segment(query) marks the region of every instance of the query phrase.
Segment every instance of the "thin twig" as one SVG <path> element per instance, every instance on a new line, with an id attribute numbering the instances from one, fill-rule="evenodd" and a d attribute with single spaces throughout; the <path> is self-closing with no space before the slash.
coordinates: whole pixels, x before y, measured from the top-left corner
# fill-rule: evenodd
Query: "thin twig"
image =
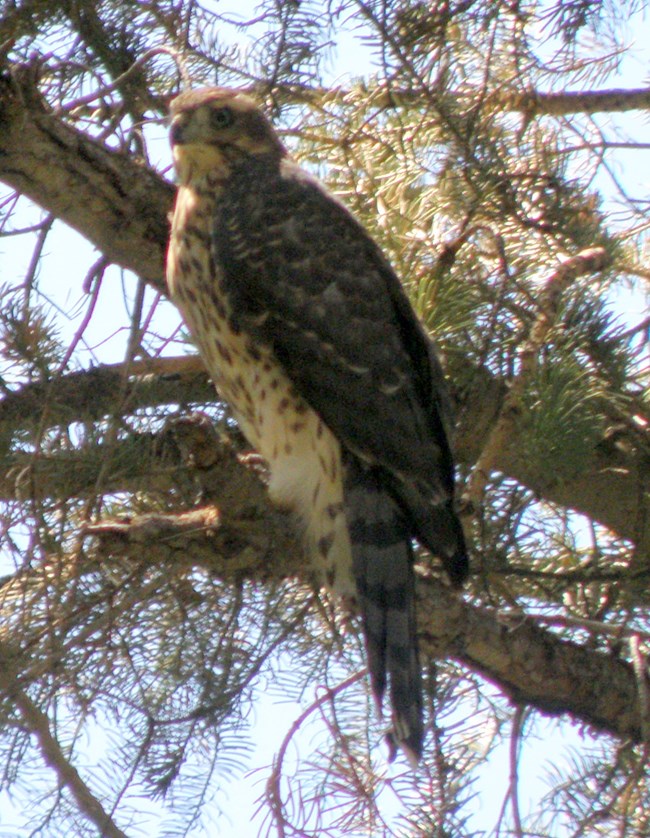
<path id="1" fill-rule="evenodd" d="M 110 93 L 118 88 L 153 57 L 162 54 L 166 54 L 172 57 L 178 67 L 181 65 L 180 57 L 177 51 L 170 47 L 160 46 L 151 49 L 146 52 L 138 59 L 124 72 L 116 78 L 113 82 L 90 93 L 85 96 L 74 99 L 69 105 L 62 107 L 56 111 L 57 115 L 68 113 L 85 106 Z"/>
<path id="2" fill-rule="evenodd" d="M 644 742 L 650 742 L 650 699 L 648 687 L 647 662 L 646 656 L 641 649 L 638 634 L 633 634 L 628 640 L 633 669 L 637 682 L 640 720 L 642 737 Z"/>
<path id="3" fill-rule="evenodd" d="M 91 268 L 84 281 L 84 287 L 91 296 L 86 312 L 70 344 L 53 380 L 52 387 L 57 380 L 64 372 L 94 314 L 100 291 L 104 274 L 108 265 L 108 261 L 105 257 L 101 257 Z"/>
<path id="4" fill-rule="evenodd" d="M 644 632 L 633 628 L 629 628 L 619 624 L 610 624 L 595 620 L 570 616 L 556 615 L 545 616 L 547 615 L 527 614 L 528 618 L 545 625 L 582 629 L 592 632 L 609 635 L 619 638 L 624 637 L 631 637 L 641 638 L 650 643 L 650 632 Z"/>
<path id="5" fill-rule="evenodd" d="M 25 692 L 19 689 L 12 689 L 12 697 L 22 716 L 24 723 L 37 739 L 45 762 L 55 771 L 60 784 L 68 789 L 74 798 L 79 808 L 96 827 L 101 838 L 127 838 L 127 836 L 115 823 L 74 767 L 66 757 L 58 741 L 51 730 L 48 718 L 33 702 Z"/>
<path id="6" fill-rule="evenodd" d="M 282 798 L 281 785 L 284 759 L 290 743 L 299 730 L 309 717 L 320 709 L 322 705 L 331 702 L 332 698 L 365 676 L 367 670 L 363 669 L 344 680 L 334 687 L 325 689 L 320 697 L 313 702 L 293 723 L 283 740 L 274 762 L 272 772 L 266 784 L 263 799 L 267 802 L 276 825 L 278 838 L 286 838 L 284 810 L 284 802 Z"/>
<path id="7" fill-rule="evenodd" d="M 526 710 L 523 706 L 518 706 L 513 717 L 509 756 L 510 762 L 509 787 L 508 795 L 510 800 L 514 824 L 514 830 L 516 838 L 523 838 L 523 831 L 519 804 L 518 789 L 518 770 L 519 754 L 522 735 L 522 731 Z"/>

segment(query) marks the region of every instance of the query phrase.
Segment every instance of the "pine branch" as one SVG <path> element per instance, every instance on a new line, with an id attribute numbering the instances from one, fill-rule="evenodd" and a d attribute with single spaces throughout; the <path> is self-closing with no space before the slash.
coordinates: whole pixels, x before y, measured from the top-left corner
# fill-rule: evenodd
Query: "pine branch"
<path id="1" fill-rule="evenodd" d="M 155 435 L 145 434 L 105 445 L 98 444 L 55 455 L 16 454 L 5 458 L 0 473 L 0 499 L 32 498 L 84 497 L 97 490 L 99 474 L 103 474 L 103 491 L 165 491 L 184 479 L 184 467 L 174 458 L 159 459 L 160 439 Z M 583 512 L 636 543 L 638 570 L 642 570 L 650 553 L 650 529 L 645 524 L 645 499 L 637 493 L 647 475 L 646 459 L 630 445 L 610 446 L 604 442 L 594 452 L 592 469 L 567 481 L 551 484 L 520 456 L 516 441 L 520 435 L 518 417 L 510 416 L 512 438 L 505 434 L 506 447 L 494 449 L 496 470 L 508 474 L 549 501 Z M 76 418 L 89 419 L 110 414 L 116 406 L 116 394 L 124 381 L 122 364 L 64 376 L 48 394 L 51 403 L 44 414 L 42 398 L 50 385 L 33 384 L 0 402 L 0 430 L 3 434 L 37 425 L 44 429 Z M 134 377 L 125 393 L 129 410 L 168 403 L 209 402 L 213 385 L 205 381 L 200 360 L 194 356 L 188 358 L 149 360 L 131 366 Z M 480 459 L 483 441 L 490 437 L 503 412 L 502 406 L 509 393 L 504 384 L 484 369 L 468 371 L 466 362 L 454 361 L 451 380 L 457 367 L 459 381 L 473 380 L 472 389 L 456 394 L 460 423 L 455 436 L 455 450 L 460 461 L 468 465 Z"/>
<path id="2" fill-rule="evenodd" d="M 419 628 L 423 652 L 432 656 L 452 657 L 495 683 L 517 703 L 529 704 L 552 716 L 565 713 L 611 735 L 638 741 L 642 739 L 642 711 L 639 684 L 632 665 L 610 654 L 594 651 L 571 641 L 563 640 L 525 616 L 496 612 L 466 603 L 431 579 L 420 582 Z"/>
<path id="3" fill-rule="evenodd" d="M 503 90 L 492 92 L 482 100 L 486 109 L 523 113 L 529 118 L 541 116 L 566 116 L 572 114 L 585 114 L 627 112 L 635 110 L 646 111 L 650 109 L 650 88 L 635 88 L 631 89 L 610 89 L 598 91 L 574 91 L 546 92 L 531 90 L 523 92 Z M 428 89 L 425 94 L 421 89 L 378 86 L 364 90 L 365 97 L 371 99 L 373 107 L 380 111 L 393 109 L 399 106 L 426 107 L 436 94 Z M 324 103 L 349 98 L 359 92 L 345 87 L 322 88 L 305 85 L 278 85 L 277 92 L 289 102 L 301 102 L 317 108 Z M 472 101 L 466 92 L 452 93 L 445 95 L 462 104 L 471 105 Z"/>
<path id="4" fill-rule="evenodd" d="M 0 679 L 0 690 L 12 699 L 19 711 L 25 728 L 35 736 L 45 762 L 56 774 L 60 786 L 70 792 L 80 810 L 97 829 L 99 834 L 108 838 L 127 838 L 126 833 L 119 829 L 109 814 L 66 756 L 60 744 L 53 733 L 47 715 L 37 707 L 24 690 L 18 685 L 16 676 L 17 666 L 19 659 L 8 650 L 4 644 L 0 644 L 0 656 L 2 675 Z"/>
<path id="5" fill-rule="evenodd" d="M 516 700 L 555 714 L 566 712 L 610 734 L 640 740 L 642 733 L 638 678 L 632 666 L 618 659 L 562 639 L 523 616 L 498 614 L 466 603 L 436 580 L 420 579 L 420 626 L 424 652 L 434 657 L 452 657 L 489 677 Z M 114 558 L 140 563 L 145 545 L 149 561 L 178 566 L 200 566 L 226 581 L 279 579 L 304 573 L 303 552 L 294 539 L 289 517 L 272 508 L 265 490 L 253 471 L 247 468 L 243 481 L 236 455 L 226 456 L 204 468 L 204 490 L 216 504 L 181 515 L 149 515 L 122 521 L 105 521 L 89 527 L 86 532 L 98 540 L 97 560 L 104 561 Z M 193 439 L 205 463 L 210 463 L 213 457 L 205 455 L 206 442 L 198 423 Z"/>
<path id="6" fill-rule="evenodd" d="M 177 568 L 203 567 L 224 581 L 233 582 L 246 578 L 258 581 L 279 580 L 304 574 L 303 551 L 293 533 L 289 517 L 267 507 L 263 494 L 247 510 L 236 512 L 226 501 L 220 506 L 203 507 L 177 515 L 154 514 L 101 522 L 87 527 L 85 533 L 96 540 L 98 561 L 105 561 L 120 557 L 133 564 L 141 561 L 144 548 L 151 564 L 169 564 Z"/>
<path id="7" fill-rule="evenodd" d="M 546 280 L 538 300 L 539 312 L 521 352 L 519 371 L 511 383 L 501 406 L 498 418 L 492 427 L 482 452 L 476 464 L 467 489 L 466 500 L 475 508 L 480 505 L 491 474 L 498 470 L 505 451 L 515 446 L 520 418 L 522 413 L 522 397 L 536 372 L 540 354 L 546 343 L 547 337 L 557 318 L 562 295 L 577 278 L 588 273 L 597 273 L 609 266 L 611 260 L 604 248 L 598 247 L 584 250 L 561 263 Z"/>
<path id="8" fill-rule="evenodd" d="M 429 577 L 418 579 L 419 626 L 423 656 L 454 659 L 487 677 L 515 700 L 555 716 L 564 713 L 614 736 L 639 741 L 643 737 L 638 678 L 632 665 L 612 655 L 596 651 L 560 638 L 523 615 L 504 614 L 466 603 L 438 581 Z M 301 548 L 293 537 L 288 517 L 270 507 L 266 494 L 254 475 L 250 475 L 249 494 L 225 490 L 218 508 L 209 506 L 179 515 L 150 515 L 89 525 L 85 533 L 96 541 L 96 551 L 75 568 L 78 575 L 93 571 L 99 562 L 117 561 L 139 567 L 146 551 L 147 565 L 167 566 L 176 574 L 183 568 L 199 567 L 225 582 L 239 582 L 245 578 L 271 582 L 305 574 Z M 25 589 L 24 575 L 19 581 L 7 580 L 1 590 L 7 598 L 14 583 Z M 26 678 L 31 667 L 25 663 Z"/>
<path id="9" fill-rule="evenodd" d="M 14 432 L 37 428 L 41 430 L 74 422 L 96 421 L 106 416 L 169 404 L 183 404 L 214 401 L 217 397 L 200 358 L 196 355 L 147 359 L 130 363 L 127 367 L 123 364 L 106 365 L 68 374 L 48 382 L 30 383 L 0 400 L 0 439 L 7 438 Z"/>
<path id="10" fill-rule="evenodd" d="M 121 491 L 136 492 L 145 490 L 149 492 L 166 491 L 178 484 L 180 463 L 176 457 L 164 459 L 159 448 L 160 438 L 157 434 L 144 433 L 132 435 L 124 440 L 92 445 L 55 454 L 31 453 L 17 453 L 0 460 L 0 500 L 10 501 L 30 499 L 40 501 L 59 498 L 84 498 L 95 495 L 99 490 L 107 494 Z"/>
<path id="11" fill-rule="evenodd" d="M 418 580 L 419 626 L 423 657 L 453 658 L 492 681 L 519 703 L 528 704 L 554 716 L 564 713 L 618 738 L 642 739 L 642 693 L 649 685 L 640 683 L 632 665 L 610 654 L 602 653 L 562 639 L 523 615 L 503 614 L 467 603 L 435 579 L 422 577 Z M 270 508 L 266 494 L 252 474 L 248 507 L 242 504 L 242 491 L 223 498 L 218 509 L 211 506 L 178 515 L 154 515 L 104 522 L 88 527 L 87 533 L 96 543 L 96 550 L 80 557 L 74 571 L 77 578 L 96 571 L 97 561 L 140 567 L 145 554 L 147 566 L 167 567 L 172 574 L 199 567 L 225 582 L 240 583 L 242 579 L 274 581 L 305 574 L 301 549 L 293 537 L 287 516 Z M 42 569 L 29 568 L 18 577 L 5 580 L 1 588 L 2 602 L 11 606 L 13 588 L 20 602 L 30 586 L 28 577 L 34 575 L 40 585 Z M 26 684 L 43 673 L 39 660 L 13 661 Z M 61 634 L 84 632 L 78 621 L 87 619 L 87 614 L 72 612 L 62 618 Z M 22 647 L 31 650 L 29 637 L 22 637 Z M 46 664 L 48 669 L 56 664 L 51 652 Z M 92 624 L 90 634 L 98 630 Z"/>
<path id="12" fill-rule="evenodd" d="M 636 89 L 613 89 L 598 91 L 567 91 L 548 93 L 533 91 L 523 93 L 499 92 L 492 94 L 489 98 L 489 104 L 504 110 L 524 113 L 527 117 L 546 116 L 566 116 L 572 114 L 585 114 L 626 112 L 634 110 L 646 111 L 650 109 L 650 88 L 638 88 Z"/>

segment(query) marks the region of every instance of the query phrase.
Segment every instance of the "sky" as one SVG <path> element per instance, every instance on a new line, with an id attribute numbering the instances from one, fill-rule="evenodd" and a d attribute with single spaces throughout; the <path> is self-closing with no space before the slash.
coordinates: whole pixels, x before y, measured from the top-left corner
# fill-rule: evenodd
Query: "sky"
<path id="1" fill-rule="evenodd" d="M 96 255 L 85 240 L 58 222 L 55 233 L 47 241 L 47 257 L 42 269 L 43 303 L 69 313 L 61 337 L 65 340 L 72 337 L 86 309 L 88 298 L 81 290 L 85 272 Z M 568 759 L 572 746 L 584 744 L 586 735 L 575 726 L 539 717 L 523 749 L 520 770 L 520 783 L 522 815 L 536 806 L 545 788 L 544 775 Z M 252 819 L 267 774 L 263 772 L 243 776 L 227 786 L 217 795 L 214 813 L 214 833 L 227 838 L 256 838 L 263 824 L 262 816 Z M 256 722 L 250 734 L 257 746 L 251 757 L 251 765 L 269 765 L 289 727 L 301 710 L 297 703 L 258 696 L 255 711 Z M 488 765 L 478 774 L 472 826 L 489 831 L 496 824 L 508 785 L 509 754 L 507 740 L 491 757 Z M 126 311 L 122 317 L 95 318 L 84 336 L 85 345 L 80 348 L 80 359 L 86 367 L 100 362 L 113 363 L 123 359 L 128 334 L 126 326 L 130 312 Z M 626 57 L 619 76 L 608 80 L 602 86 L 637 87 L 647 82 L 650 53 L 650 28 L 648 20 L 639 15 L 634 26 L 635 49 Z M 648 150 L 622 154 L 615 168 L 617 175 L 628 183 L 640 198 L 646 198 L 650 174 Z M 4 240 L 0 245 L 0 284 L 25 273 L 31 254 L 21 243 Z M 348 36 L 340 39 L 338 58 L 332 62 L 334 81 L 344 82 L 347 77 L 362 72 L 368 57 L 359 50 L 358 41 L 352 49 Z M 100 292 L 100 306 L 115 315 L 117 308 L 123 307 L 122 282 L 130 290 L 125 297 L 133 299 L 135 284 L 131 277 L 122 277 L 114 267 L 105 279 Z M 15 808 L 6 795 L 0 796 L 0 838 L 25 838 L 30 833 L 21 825 L 23 800 L 18 800 Z M 145 309 L 156 304 L 159 328 L 173 334 L 179 323 L 178 315 L 170 304 L 157 301 L 153 292 L 146 292 Z M 621 290 L 617 304 L 624 315 L 636 315 L 644 300 L 639 295 Z M 143 821 L 142 834 L 156 835 L 159 829 L 158 806 L 150 805 L 150 813 Z M 163 131 L 155 142 L 162 161 L 169 155 L 166 138 Z M 621 119 L 629 119 L 631 126 L 646 117 L 637 112 Z M 182 351 L 179 343 L 167 347 L 171 355 Z M 25 219 L 33 219 L 33 210 L 24 207 Z M 102 728 L 100 724 L 94 742 L 99 743 Z M 559 826 L 555 838 L 564 838 L 564 834 Z M 242 11 L 242 4 L 233 1 L 233 8 Z M 124 324 L 115 329 L 116 318 Z M 89 761 L 92 757 L 92 747 L 89 742 Z M 0 573 L 5 572 L 0 559 Z"/>

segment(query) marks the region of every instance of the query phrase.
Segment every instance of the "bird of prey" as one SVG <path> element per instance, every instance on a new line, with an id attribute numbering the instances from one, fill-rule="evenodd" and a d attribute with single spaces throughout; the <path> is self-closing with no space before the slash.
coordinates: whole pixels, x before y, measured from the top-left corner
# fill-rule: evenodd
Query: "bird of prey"
<path id="1" fill-rule="evenodd" d="M 446 402 L 443 375 L 431 343 L 411 307 L 394 270 L 363 226 L 317 179 L 294 163 L 273 127 L 252 99 L 237 90 L 215 87 L 185 91 L 171 103 L 171 141 L 178 185 L 168 256 L 167 282 L 220 394 L 229 403 L 246 438 L 269 463 L 271 501 L 296 515 L 318 581 L 355 604 L 362 618 L 371 684 L 379 709 L 388 683 L 392 708 L 392 756 L 397 743 L 413 763 L 421 757 L 423 738 L 421 675 L 416 641 L 413 538 L 439 557 L 453 586 L 460 587 L 469 570 L 462 529 L 453 507 L 454 469 L 446 432 Z"/>

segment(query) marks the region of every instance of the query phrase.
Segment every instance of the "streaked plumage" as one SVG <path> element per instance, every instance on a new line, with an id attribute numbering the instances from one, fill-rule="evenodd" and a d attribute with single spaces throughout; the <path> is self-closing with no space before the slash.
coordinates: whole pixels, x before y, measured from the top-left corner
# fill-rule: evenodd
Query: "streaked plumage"
<path id="1" fill-rule="evenodd" d="M 460 585 L 468 573 L 462 530 L 453 508 L 453 465 L 444 426 L 444 381 L 433 348 L 416 317 L 393 270 L 362 226 L 320 183 L 293 162 L 268 121 L 247 96 L 228 89 L 210 88 L 184 93 L 173 102 L 171 135 L 179 186 L 168 257 L 168 283 L 223 398 L 229 402 L 247 438 L 270 463 L 270 494 L 275 503 L 296 513 L 304 529 L 307 550 L 323 584 L 357 602 L 363 618 L 372 688 L 380 703 L 389 677 L 395 739 L 413 759 L 420 756 L 423 740 L 420 674 L 417 652 L 411 538 L 415 537 L 441 559 L 453 585 Z"/>

